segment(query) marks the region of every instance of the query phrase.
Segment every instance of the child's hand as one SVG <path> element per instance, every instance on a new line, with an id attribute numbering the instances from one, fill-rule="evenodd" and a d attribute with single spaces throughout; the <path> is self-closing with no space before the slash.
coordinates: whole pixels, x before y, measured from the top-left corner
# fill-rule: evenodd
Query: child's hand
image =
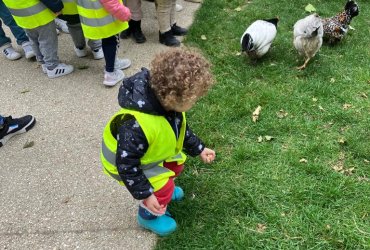
<path id="1" fill-rule="evenodd" d="M 204 148 L 204 149 L 200 155 L 201 160 L 205 163 L 210 163 L 214 161 L 216 155 L 214 150 L 212 150 L 208 148 Z"/>
<path id="2" fill-rule="evenodd" d="M 164 214 L 166 210 L 166 206 L 162 205 L 160 205 L 155 195 L 153 193 L 152 195 L 145 199 L 144 198 L 144 203 L 147 208 L 154 213 L 159 214 Z"/>

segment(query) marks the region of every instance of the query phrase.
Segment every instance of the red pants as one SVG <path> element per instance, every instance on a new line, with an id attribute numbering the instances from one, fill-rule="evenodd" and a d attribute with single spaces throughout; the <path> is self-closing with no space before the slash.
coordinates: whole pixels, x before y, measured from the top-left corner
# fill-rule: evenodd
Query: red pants
<path id="1" fill-rule="evenodd" d="M 175 176 L 171 177 L 165 185 L 159 190 L 155 192 L 154 193 L 159 203 L 160 204 L 166 206 L 171 200 L 175 185 L 174 182 L 174 177 L 176 177 L 182 172 L 184 168 L 184 164 L 178 165 L 177 166 L 177 162 L 164 162 L 163 166 L 174 172 L 175 172 Z"/>

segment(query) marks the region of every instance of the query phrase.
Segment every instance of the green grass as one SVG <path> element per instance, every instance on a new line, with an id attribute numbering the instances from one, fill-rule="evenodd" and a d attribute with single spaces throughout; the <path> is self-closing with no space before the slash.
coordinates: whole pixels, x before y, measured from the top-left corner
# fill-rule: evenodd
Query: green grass
<path id="1" fill-rule="evenodd" d="M 186 170 L 176 183 L 183 187 L 186 194 L 184 201 L 170 205 L 170 210 L 178 223 L 178 230 L 168 237 L 159 239 L 156 249 L 370 249 L 370 134 L 370 1 L 358 1 L 361 14 L 350 23 L 354 28 L 341 43 L 333 47 L 324 45 L 305 71 L 298 71 L 294 68 L 304 63 L 292 45 L 292 28 L 295 22 L 306 15 L 304 8 L 308 3 L 313 4 L 321 16 L 331 16 L 341 9 L 345 1 L 285 1 L 256 0 L 251 2 L 238 0 L 206 0 L 196 17 L 186 41 L 186 45 L 198 47 L 211 62 L 217 83 L 209 93 L 188 114 L 188 121 L 193 130 L 212 148 L 217 151 L 217 160 L 211 165 L 203 165 L 198 158 L 189 160 Z M 239 40 L 245 29 L 253 20 L 280 16 L 278 34 L 269 53 L 255 65 L 248 59 L 236 53 L 240 51 Z M 258 121 L 253 124 L 251 116 L 258 104 L 263 107 Z M 274 140 L 258 142 L 258 136 L 273 136 Z M 288 114 L 280 119 L 277 114 L 281 109 Z M 344 172 L 333 170 L 334 166 L 345 168 Z M 234 10 L 239 6 L 243 9 L 239 12 Z M 308 163 L 299 162 L 303 157 Z M 208 40 L 201 40 L 203 34 Z"/>

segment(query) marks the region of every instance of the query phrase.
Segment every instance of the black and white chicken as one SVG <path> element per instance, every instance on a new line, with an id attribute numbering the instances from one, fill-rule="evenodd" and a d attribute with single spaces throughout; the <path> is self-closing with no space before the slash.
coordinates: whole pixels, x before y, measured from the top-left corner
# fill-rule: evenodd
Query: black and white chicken
<path id="1" fill-rule="evenodd" d="M 313 14 L 297 21 L 294 26 L 294 38 L 293 43 L 299 54 L 304 57 L 305 61 L 303 65 L 297 68 L 301 70 L 305 68 L 312 57 L 318 52 L 322 45 L 323 39 L 323 24 L 321 19 L 318 14 Z"/>
<path id="2" fill-rule="evenodd" d="M 277 24 L 280 18 L 271 18 L 273 19 L 257 20 L 254 22 L 247 28 L 242 36 L 240 41 L 242 49 L 242 52 L 246 52 L 248 56 L 252 58 L 252 59 L 256 59 L 261 57 L 267 53 L 272 43 L 276 36 L 277 32 Z"/>

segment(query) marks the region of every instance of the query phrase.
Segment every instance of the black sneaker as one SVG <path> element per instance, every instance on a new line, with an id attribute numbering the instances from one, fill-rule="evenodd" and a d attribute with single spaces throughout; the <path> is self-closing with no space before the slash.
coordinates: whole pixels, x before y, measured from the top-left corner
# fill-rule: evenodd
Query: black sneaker
<path id="1" fill-rule="evenodd" d="M 174 35 L 173 35 L 171 30 L 168 31 L 164 33 L 159 32 L 159 42 L 167 46 L 174 47 L 179 47 L 180 45 L 180 41 L 177 40 Z"/>
<path id="2" fill-rule="evenodd" d="M 0 129 L 0 147 L 2 147 L 9 139 L 15 135 L 27 132 L 29 130 L 33 127 L 36 122 L 35 118 L 31 115 L 27 115 L 22 117 L 14 119 L 10 116 L 8 117 L 4 117 L 5 121 L 4 122 L 3 128 Z"/>
<path id="3" fill-rule="evenodd" d="M 183 36 L 187 34 L 187 29 L 183 28 L 179 26 L 178 27 L 176 23 L 172 25 L 171 28 L 172 34 L 176 36 Z"/>

